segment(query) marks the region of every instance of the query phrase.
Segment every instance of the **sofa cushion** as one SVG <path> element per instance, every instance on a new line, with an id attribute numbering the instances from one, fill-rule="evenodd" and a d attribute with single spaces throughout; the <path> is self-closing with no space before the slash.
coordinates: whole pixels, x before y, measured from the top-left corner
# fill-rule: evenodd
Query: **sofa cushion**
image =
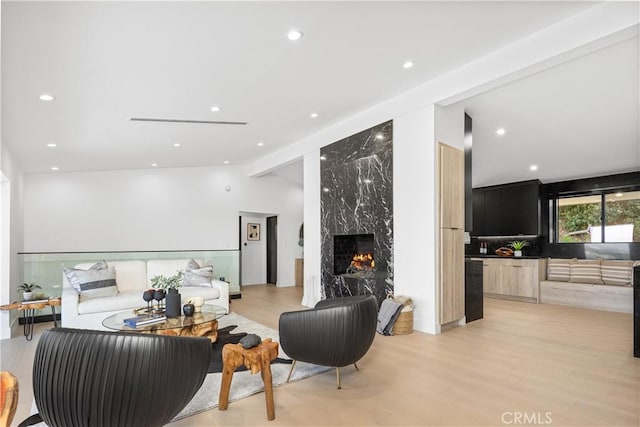
<path id="1" fill-rule="evenodd" d="M 103 312 L 120 311 L 128 309 L 133 309 L 146 306 L 146 302 L 142 298 L 142 291 L 130 291 L 118 293 L 116 296 L 107 298 L 95 298 L 79 302 L 78 307 L 78 314 L 87 314 Z"/>
<path id="2" fill-rule="evenodd" d="M 102 261 L 92 265 L 88 269 L 64 268 L 63 270 L 69 282 L 79 293 L 79 297 L 80 301 L 94 298 L 111 297 L 116 296 L 118 292 L 116 284 L 116 276 L 113 266 L 108 266 L 106 262 Z"/>
<path id="3" fill-rule="evenodd" d="M 146 278 L 146 262 L 139 260 L 133 260 L 131 261 L 109 261 L 108 265 L 113 267 L 115 269 L 116 277 L 116 285 L 119 292 L 125 292 L 137 290 L 142 291 L 147 289 Z M 87 263 L 77 264 L 75 268 L 83 269 L 87 269 L 93 264 Z"/>
<path id="4" fill-rule="evenodd" d="M 220 295 L 219 289 L 210 287 L 182 287 L 178 289 L 181 296 L 182 304 L 188 303 L 190 297 L 202 296 L 205 300 L 205 304 L 207 300 L 218 299 Z"/>
<path id="5" fill-rule="evenodd" d="M 570 282 L 578 283 L 597 284 L 603 284 L 601 272 L 601 260 L 577 260 L 570 265 Z"/>
<path id="6" fill-rule="evenodd" d="M 570 279 L 570 270 L 571 264 L 577 260 L 576 258 L 571 259 L 567 259 L 549 258 L 547 266 L 547 280 L 554 281 L 559 281 L 568 282 Z"/>
<path id="7" fill-rule="evenodd" d="M 198 262 L 192 259 L 188 263 L 184 273 L 183 282 L 183 286 L 188 287 L 192 286 L 201 287 L 212 287 L 211 281 L 213 277 L 213 266 L 209 265 L 205 266 L 200 266 Z"/>
<path id="8" fill-rule="evenodd" d="M 631 286 L 633 273 L 632 267 L 635 261 L 609 260 L 602 260 L 601 267 L 602 280 L 605 285 L 626 286 Z"/>

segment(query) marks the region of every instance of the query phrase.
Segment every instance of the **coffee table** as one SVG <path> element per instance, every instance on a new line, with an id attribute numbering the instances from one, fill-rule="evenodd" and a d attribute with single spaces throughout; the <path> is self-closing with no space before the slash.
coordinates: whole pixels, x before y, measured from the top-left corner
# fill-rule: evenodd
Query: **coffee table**
<path id="1" fill-rule="evenodd" d="M 199 312 L 190 317 L 184 316 L 173 318 L 168 318 L 164 321 L 135 328 L 130 327 L 123 324 L 125 319 L 137 316 L 139 310 L 128 310 L 109 316 L 103 320 L 102 325 L 106 328 L 118 331 L 124 331 L 177 336 L 206 337 L 215 343 L 218 334 L 217 327 L 217 319 L 226 314 L 226 310 L 222 307 L 204 304 Z"/>

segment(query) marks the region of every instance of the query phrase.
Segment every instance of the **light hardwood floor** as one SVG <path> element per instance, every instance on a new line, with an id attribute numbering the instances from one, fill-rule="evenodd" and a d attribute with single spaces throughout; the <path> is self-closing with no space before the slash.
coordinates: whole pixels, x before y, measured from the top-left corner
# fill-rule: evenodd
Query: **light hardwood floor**
<path id="1" fill-rule="evenodd" d="M 640 426 L 640 360 L 632 357 L 632 315 L 550 305 L 485 299 L 485 318 L 463 327 L 451 329 L 439 336 L 415 332 L 409 335 L 388 337 L 377 335 L 371 349 L 359 363 L 360 372 L 348 367 L 341 369 L 343 390 L 335 389 L 335 372 L 329 372 L 275 389 L 276 420 L 268 423 L 263 393 L 230 404 L 227 411 L 211 410 L 177 422 L 171 426 L 254 426 L 258 425 L 319 426 L 387 425 L 392 426 L 493 426 L 516 425 L 593 426 Z M 277 288 L 273 286 L 252 286 L 243 288 L 243 298 L 232 302 L 231 311 L 276 329 L 279 315 L 283 311 L 300 309 L 301 288 Z M 2 341 L 2 368 L 15 372 L 21 382 L 21 397 L 16 421 L 28 416 L 31 404 L 30 370 L 37 337 L 29 344 L 21 337 Z"/>

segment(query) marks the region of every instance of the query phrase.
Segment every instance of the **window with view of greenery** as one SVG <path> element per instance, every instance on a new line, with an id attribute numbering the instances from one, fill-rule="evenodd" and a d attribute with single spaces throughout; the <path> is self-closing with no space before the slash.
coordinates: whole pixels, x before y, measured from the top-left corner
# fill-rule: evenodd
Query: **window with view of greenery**
<path id="1" fill-rule="evenodd" d="M 640 191 L 633 192 L 622 192 L 597 195 L 561 198 L 557 199 L 557 234 L 559 243 L 630 242 L 640 242 Z M 603 219 L 605 225 L 603 230 Z"/>

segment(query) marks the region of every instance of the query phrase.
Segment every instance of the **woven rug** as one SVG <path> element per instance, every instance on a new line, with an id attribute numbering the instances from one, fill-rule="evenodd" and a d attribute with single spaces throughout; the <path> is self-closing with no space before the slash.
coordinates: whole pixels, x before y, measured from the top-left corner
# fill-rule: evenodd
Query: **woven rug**
<path id="1" fill-rule="evenodd" d="M 222 373 L 209 373 L 197 394 L 192 400 L 174 420 L 184 418 L 217 407 Z M 229 401 L 235 401 L 265 391 L 260 373 L 253 375 L 248 371 L 234 372 L 231 387 Z M 244 332 L 258 334 L 262 339 L 269 338 L 279 343 L 279 336 L 277 331 L 233 313 L 224 316 L 218 320 L 218 328 L 222 329 L 231 325 L 238 325 L 233 329 L 234 333 Z M 303 379 L 329 370 L 332 368 L 301 362 L 297 362 L 291 378 L 291 382 Z M 286 384 L 286 380 L 291 364 L 271 364 L 273 388 L 278 387 Z M 280 348 L 278 358 L 289 358 Z"/>

